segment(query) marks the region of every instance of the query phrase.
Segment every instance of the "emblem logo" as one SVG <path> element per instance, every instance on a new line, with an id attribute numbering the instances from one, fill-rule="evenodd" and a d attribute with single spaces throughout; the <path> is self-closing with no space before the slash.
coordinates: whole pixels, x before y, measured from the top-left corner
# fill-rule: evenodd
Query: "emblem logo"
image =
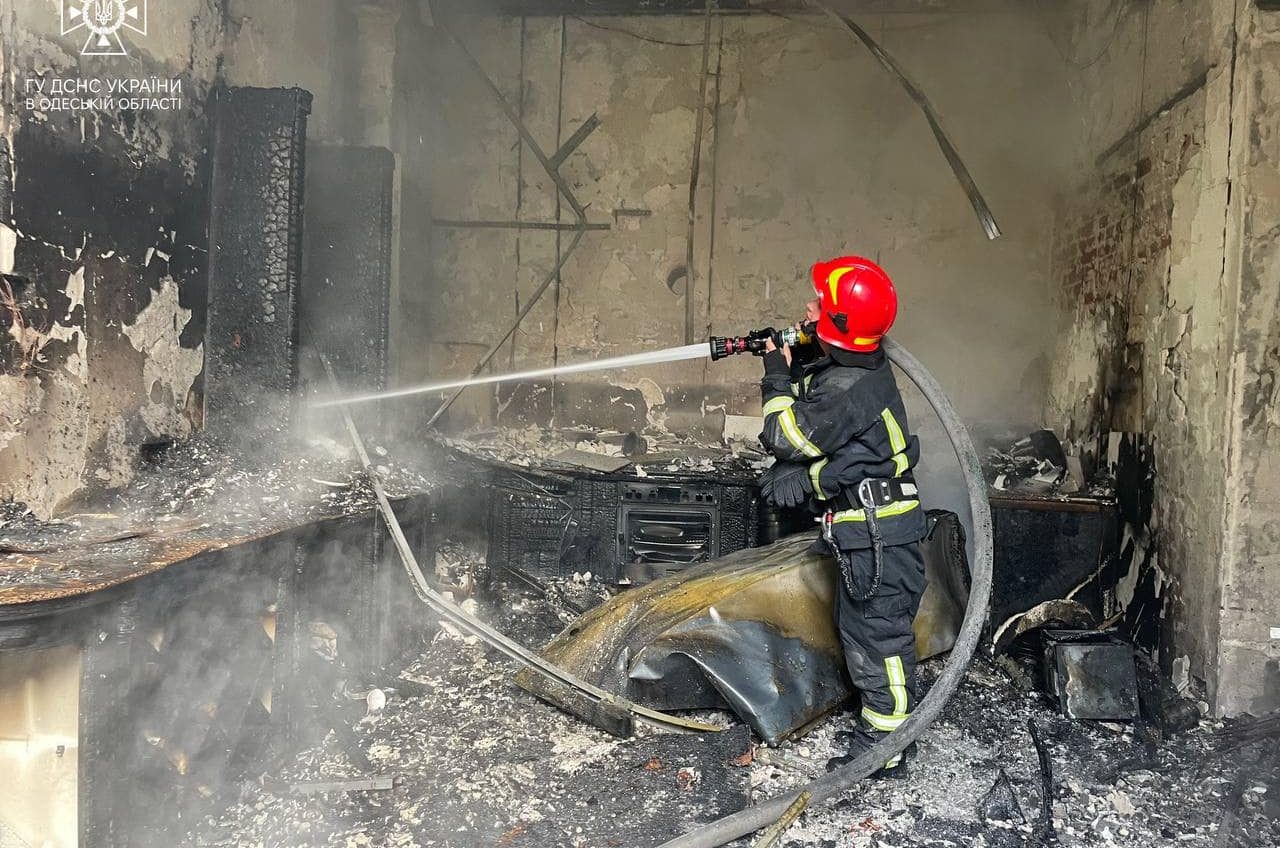
<path id="1" fill-rule="evenodd" d="M 147 35 L 147 0 L 61 0 L 61 27 L 63 36 L 85 30 L 86 39 L 80 51 L 82 55 L 117 56 L 128 55 L 120 31 L 126 29 L 141 35 Z"/>

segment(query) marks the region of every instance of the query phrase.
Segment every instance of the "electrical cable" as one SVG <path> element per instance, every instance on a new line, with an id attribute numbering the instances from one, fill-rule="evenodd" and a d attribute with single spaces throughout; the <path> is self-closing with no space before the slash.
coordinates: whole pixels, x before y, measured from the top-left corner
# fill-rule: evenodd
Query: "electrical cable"
<path id="1" fill-rule="evenodd" d="M 693 41 L 679 41 L 663 39 L 623 27 L 601 23 L 576 15 L 567 15 L 568 18 L 584 25 L 598 30 L 625 35 L 641 41 L 664 46 L 683 47 L 700 47 L 704 44 L 701 40 Z M 774 29 L 749 35 L 745 34 L 723 41 L 723 45 L 733 45 L 756 42 L 790 34 L 789 27 L 779 27 Z M 781 14 L 769 12 L 774 16 L 786 20 L 792 20 Z M 725 15 L 717 14 L 714 9 L 712 15 L 719 17 L 726 17 Z"/>
<path id="2" fill-rule="evenodd" d="M 695 41 L 676 41 L 666 40 L 644 34 L 622 27 L 603 24 L 575 15 L 568 15 L 569 18 L 594 29 L 626 35 L 644 42 L 667 46 L 684 47 L 701 47 L 703 43 L 702 39 Z"/>

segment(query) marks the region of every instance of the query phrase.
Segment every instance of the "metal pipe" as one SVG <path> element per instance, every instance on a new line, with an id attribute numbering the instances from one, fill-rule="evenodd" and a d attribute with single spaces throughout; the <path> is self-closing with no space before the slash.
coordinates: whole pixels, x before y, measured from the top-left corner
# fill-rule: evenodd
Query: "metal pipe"
<path id="1" fill-rule="evenodd" d="M 935 111 L 925 95 L 910 79 L 894 59 L 864 30 L 850 18 L 834 11 L 818 0 L 805 0 L 812 6 L 844 25 L 872 54 L 883 67 L 893 75 L 925 116 L 936 141 L 968 198 L 989 240 L 999 238 L 1002 234 L 986 201 L 951 141 L 942 128 Z"/>
<path id="2" fill-rule="evenodd" d="M 939 714 L 963 678 L 979 642 L 988 609 L 992 575 L 992 525 L 985 478 L 971 438 L 937 380 L 904 348 L 886 337 L 882 343 L 888 358 L 912 380 L 933 407 L 946 431 L 965 476 L 973 522 L 975 558 L 971 568 L 972 583 L 965 614 L 957 639 L 943 670 L 925 698 L 902 725 L 853 762 L 797 790 L 780 795 L 663 843 L 659 848 L 715 848 L 758 830 L 777 820 L 804 791 L 811 792 L 814 803 L 820 803 L 856 785 L 921 736 Z"/>
<path id="3" fill-rule="evenodd" d="M 506 229 L 529 230 L 568 231 L 580 230 L 589 231 L 606 231 L 612 228 L 608 223 L 584 223 L 508 221 L 465 220 L 432 218 L 433 227 L 467 229 Z"/>
<path id="4" fill-rule="evenodd" d="M 559 256 L 556 265 L 527 301 L 503 336 L 489 349 L 470 373 L 472 377 L 478 375 L 519 327 L 525 317 L 559 275 L 566 262 L 578 245 L 585 231 L 597 228 L 587 222 L 584 208 L 573 193 L 567 182 L 559 172 L 557 163 L 552 162 L 535 140 L 517 112 L 466 46 L 441 20 L 435 24 L 457 47 L 497 101 L 501 109 L 550 178 L 560 194 L 569 204 L 575 215 L 574 236 L 568 248 Z M 426 427 L 431 427 L 466 389 L 462 386 L 444 400 L 426 422 Z"/>
<path id="5" fill-rule="evenodd" d="M 574 132 L 560 147 L 550 159 L 550 163 L 557 170 L 567 157 L 573 153 L 600 123 L 599 115 L 593 112 L 591 116 L 578 127 Z"/>
<path id="6" fill-rule="evenodd" d="M 571 208 L 579 224 L 586 223 L 585 210 L 555 166 L 539 145 L 521 119 L 517 111 L 507 100 L 500 90 L 466 46 L 443 22 L 438 20 L 437 27 L 455 44 L 497 101 L 503 112 L 516 129 L 521 138 L 541 165 Z"/>
<path id="7" fill-rule="evenodd" d="M 520 325 L 526 316 L 547 289 L 558 277 L 561 270 L 578 245 L 585 231 L 579 228 L 575 232 L 572 240 L 557 262 L 555 266 L 527 301 L 505 333 L 489 348 L 468 376 L 476 377 L 492 359 Z M 463 386 L 455 390 L 437 409 L 427 421 L 425 427 L 430 428 L 467 387 Z"/>

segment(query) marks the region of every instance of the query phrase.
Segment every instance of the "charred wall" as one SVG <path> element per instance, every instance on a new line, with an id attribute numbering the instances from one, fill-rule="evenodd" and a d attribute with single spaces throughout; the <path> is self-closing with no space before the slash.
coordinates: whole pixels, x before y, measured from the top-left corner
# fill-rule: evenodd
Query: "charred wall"
<path id="1" fill-rule="evenodd" d="M 1221 712 L 1257 709 L 1275 650 L 1263 625 L 1266 571 L 1263 525 L 1250 524 L 1254 502 L 1268 502 L 1265 463 L 1252 462 L 1271 437 L 1261 406 L 1245 398 L 1272 397 L 1274 300 L 1249 284 L 1249 269 L 1261 267 L 1269 241 L 1249 236 L 1252 219 L 1237 210 L 1262 208 L 1254 198 L 1238 196 L 1237 186 L 1267 184 L 1265 145 L 1253 124 L 1275 120 L 1260 97 L 1241 103 L 1242 93 L 1262 86 L 1261 61 L 1250 78 L 1240 58 L 1268 16 L 1247 4 L 1190 4 L 1158 1 L 1132 8 L 1113 24 L 1097 13 L 1104 3 L 1076 3 L 1082 24 L 1075 35 L 1081 45 L 1110 38 L 1112 46 L 1098 62 L 1077 75 L 1076 94 L 1090 116 L 1079 137 L 1094 162 L 1060 207 L 1054 238 L 1054 280 L 1064 321 L 1054 361 L 1046 418 L 1060 422 L 1073 445 L 1086 445 L 1102 430 L 1146 433 L 1158 474 L 1148 543 L 1156 549 L 1148 563 L 1163 586 L 1167 657 L 1186 654 Z M 1245 669 L 1228 659 L 1241 617 L 1250 621 Z"/>
<path id="2" fill-rule="evenodd" d="M 1221 232 L 1206 244 L 1192 230 L 1199 205 L 1212 203 L 1220 219 L 1226 203 L 1225 182 L 1212 183 L 1210 156 L 1225 157 L 1225 133 L 1207 142 L 1218 147 L 1206 150 L 1205 95 L 1201 91 L 1157 120 L 1123 153 L 1108 158 L 1099 174 L 1060 223 L 1057 267 L 1073 320 L 1063 342 L 1063 363 L 1052 399 L 1063 404 L 1055 417 L 1068 423 L 1066 435 L 1077 444 L 1091 442 L 1098 428 L 1150 433 L 1156 446 L 1155 460 L 1161 480 L 1154 518 L 1163 545 L 1157 566 L 1175 580 L 1171 597 L 1178 645 L 1202 663 L 1215 639 L 1214 572 L 1202 566 L 1221 557 L 1221 506 L 1205 509 L 1204 504 L 1222 504 L 1225 473 L 1225 420 L 1221 405 L 1226 373 L 1216 361 L 1224 338 L 1224 305 L 1217 296 L 1222 257 Z"/>
<path id="3" fill-rule="evenodd" d="M 6 142 L 5 182 L 12 187 L 0 212 L 0 272 L 9 273 L 0 372 L 0 498 L 24 500 L 46 515 L 90 489 L 118 486 L 128 479 L 139 445 L 184 435 L 199 423 L 193 399 L 199 389 L 204 301 L 208 169 L 204 154 L 204 100 L 213 68 L 222 19 L 215 8 L 194 1 L 162 10 L 173 19 L 155 23 L 149 40 L 125 41 L 132 56 L 80 56 L 83 37 L 59 35 L 57 11 L 44 4 L 22 2 L 7 5 L 3 29 L 4 83 L 0 106 L 0 129 Z M 108 103 L 104 97 L 112 84 L 129 86 Z"/>
<path id="4" fill-rule="evenodd" d="M 6 275 L 0 317 L 0 500 L 22 500 L 45 517 L 130 480 L 140 446 L 185 436 L 202 425 L 211 164 L 209 98 L 214 86 L 301 87 L 316 95 L 308 139 L 336 139 L 349 129 L 360 92 L 349 82 L 351 11 L 335 0 L 317 3 L 294 0 L 184 0 L 150 5 L 144 33 L 121 29 L 123 55 L 87 55 L 84 29 L 63 34 L 58 8 L 37 0 L 14 0 L 0 8 L 0 271 Z"/>
<path id="5" fill-rule="evenodd" d="M 1052 322 L 1048 245 L 1054 198 L 1071 171 L 1065 74 L 1043 17 L 1013 4 L 962 15 L 868 13 L 860 18 L 926 90 L 1005 229 L 1005 238 L 988 242 L 914 103 L 849 34 L 814 17 L 719 16 L 712 23 L 705 102 L 698 104 L 704 22 L 698 16 L 474 17 L 448 21 L 549 156 L 595 114 L 600 123 L 563 164 L 564 178 L 603 232 L 588 232 L 492 367 L 527 368 L 683 344 L 690 177 L 699 108 L 704 120 L 693 238 L 695 338 L 793 320 L 811 291 L 807 273 L 812 262 L 847 250 L 877 256 L 896 276 L 903 301 L 898 337 L 936 371 L 969 420 L 987 430 L 1036 422 L 1043 399 Z M 428 43 L 432 204 L 436 218 L 573 222 L 572 210 L 454 44 L 438 35 Z M 435 226 L 423 294 L 437 304 L 412 377 L 466 372 L 514 318 L 569 247 L 570 232 L 467 228 Z M 721 412 L 758 413 L 758 363 L 746 360 L 672 365 L 548 384 L 519 393 L 468 391 L 459 405 L 464 418 L 595 421 L 719 433 Z"/>

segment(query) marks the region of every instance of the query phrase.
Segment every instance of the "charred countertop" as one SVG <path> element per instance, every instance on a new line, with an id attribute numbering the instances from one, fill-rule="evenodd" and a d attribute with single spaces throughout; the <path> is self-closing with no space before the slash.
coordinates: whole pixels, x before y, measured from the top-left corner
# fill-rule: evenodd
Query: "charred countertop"
<path id="1" fill-rule="evenodd" d="M 204 554 L 335 518 L 372 512 L 375 500 L 350 450 L 332 441 L 313 441 L 284 452 L 252 456 L 198 438 L 172 446 L 151 458 L 128 486 L 103 497 L 92 509 L 42 522 L 18 504 L 0 505 L 0 617 L 25 615 L 42 602 L 72 599 L 115 586 Z M 398 499 L 427 493 L 449 479 L 449 459 L 435 456 L 408 463 L 376 446 L 374 459 L 392 497 Z"/>
<path id="2" fill-rule="evenodd" d="M 80 598 L 206 554 L 341 517 L 372 513 L 376 503 L 350 447 L 327 438 L 313 438 L 287 448 L 230 448 L 201 436 L 168 447 L 151 455 L 128 486 L 108 494 L 83 511 L 42 522 L 18 504 L 0 504 L 0 618 L 29 616 L 40 603 Z M 640 449 L 632 456 L 623 456 L 623 438 L 611 440 L 609 434 L 529 428 L 490 431 L 452 440 L 423 439 L 408 447 L 370 447 L 372 457 L 392 499 L 415 497 L 454 485 L 470 486 L 476 474 L 499 468 L 551 474 L 603 474 L 596 462 L 615 465 L 615 472 L 638 477 L 713 477 L 720 481 L 754 479 L 765 463 L 763 455 L 740 447 L 702 445 L 670 437 L 634 437 L 625 447 Z"/>
<path id="3" fill-rule="evenodd" d="M 520 428 L 494 428 L 470 431 L 447 440 L 448 449 L 486 463 L 537 473 L 579 476 L 602 475 L 640 478 L 705 479 L 720 482 L 752 483 L 771 461 L 756 444 L 740 441 L 710 442 L 664 432 L 639 434 L 581 428 L 551 429 L 531 426 Z"/>
<path id="4" fill-rule="evenodd" d="M 1070 512 L 1100 512 L 1115 509 L 1117 504 L 1116 495 L 1110 489 L 1100 489 L 1093 491 L 1067 494 L 1059 493 L 1015 493 L 989 489 L 989 501 L 994 508 Z"/>

